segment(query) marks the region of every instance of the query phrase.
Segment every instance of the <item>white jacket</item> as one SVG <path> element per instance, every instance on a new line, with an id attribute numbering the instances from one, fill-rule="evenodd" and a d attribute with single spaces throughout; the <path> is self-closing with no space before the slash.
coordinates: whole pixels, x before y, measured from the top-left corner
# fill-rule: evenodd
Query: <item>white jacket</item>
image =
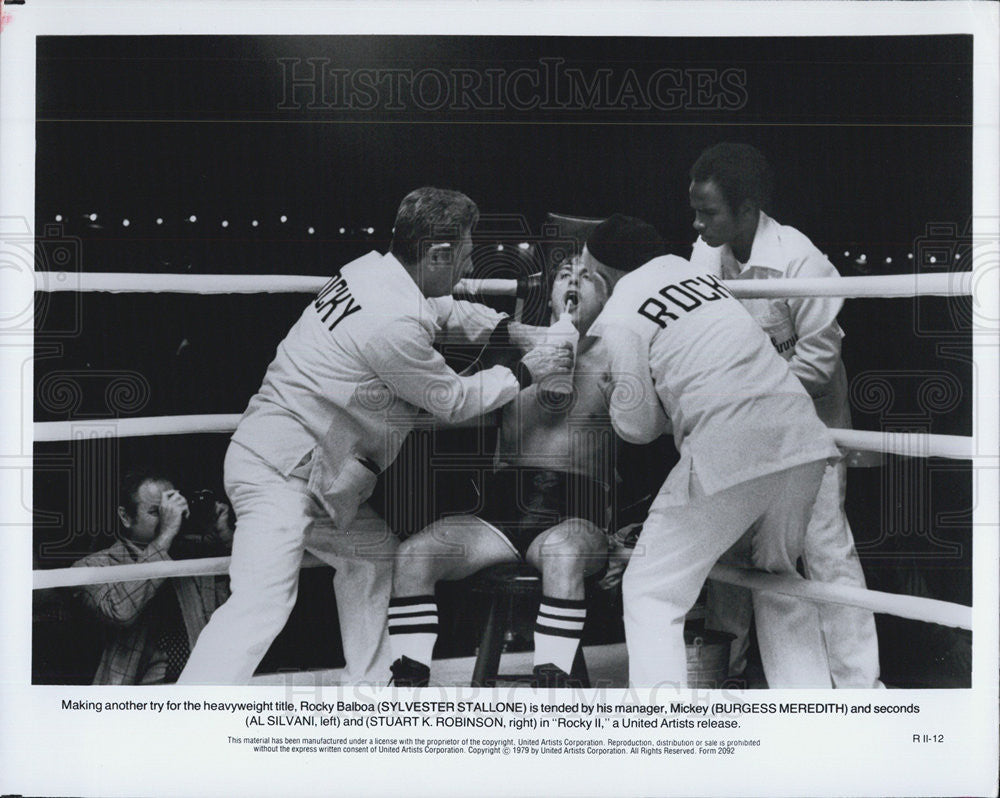
<path id="1" fill-rule="evenodd" d="M 705 491 L 709 495 L 742 482 L 809 462 L 838 456 L 831 434 L 818 418 L 809 397 L 784 360 L 778 356 L 757 323 L 715 276 L 705 274 L 691 263 L 675 256 L 662 256 L 622 278 L 589 333 L 603 337 L 610 356 L 613 389 L 609 410 L 614 428 L 626 441 L 645 443 L 663 433 L 668 415 L 678 450 L 694 468 Z M 657 416 L 651 413 L 658 401 L 662 408 Z"/>
<path id="2" fill-rule="evenodd" d="M 427 300 L 395 257 L 372 252 L 342 267 L 310 303 L 280 345 L 257 394 L 252 397 L 232 439 L 257 454 L 285 476 L 310 462 L 309 485 L 341 530 L 349 524 L 358 505 L 370 495 L 376 475 L 360 462 L 367 459 L 380 471 L 393 462 L 420 408 L 443 420 L 457 422 L 488 412 L 510 401 L 520 390 L 512 371 L 500 365 L 465 378 L 455 373 L 431 344 L 442 330 L 462 330 L 469 342 L 484 342 L 503 315 L 480 305 L 443 298 Z"/>
<path id="3" fill-rule="evenodd" d="M 745 299 L 741 302 L 766 332 L 776 350 L 788 363 L 814 401 L 817 413 L 829 427 L 851 428 L 847 378 L 841 357 L 841 343 L 844 333 L 836 321 L 844 299 L 836 297 L 791 297 L 779 299 Z M 749 260 L 744 264 L 739 263 L 728 244 L 712 249 L 700 237 L 694 244 L 691 261 L 699 269 L 727 280 L 744 279 L 840 277 L 835 268 L 807 237 L 793 227 L 779 224 L 761 211 Z"/>

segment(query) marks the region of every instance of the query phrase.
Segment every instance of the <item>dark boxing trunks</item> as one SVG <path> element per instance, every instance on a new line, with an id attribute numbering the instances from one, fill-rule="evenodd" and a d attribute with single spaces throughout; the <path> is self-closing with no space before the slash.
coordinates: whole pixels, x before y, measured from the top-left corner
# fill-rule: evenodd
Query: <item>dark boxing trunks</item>
<path id="1" fill-rule="evenodd" d="M 583 518 L 604 531 L 608 523 L 609 495 L 605 485 L 578 474 L 525 467 L 508 467 L 486 475 L 479 483 L 484 508 L 476 515 L 502 533 L 523 557 L 532 541 L 544 531 L 569 518 Z"/>

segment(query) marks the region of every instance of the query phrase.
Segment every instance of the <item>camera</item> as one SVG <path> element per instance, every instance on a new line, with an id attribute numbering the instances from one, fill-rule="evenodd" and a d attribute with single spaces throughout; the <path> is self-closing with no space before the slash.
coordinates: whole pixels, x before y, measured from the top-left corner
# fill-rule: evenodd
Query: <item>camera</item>
<path id="1" fill-rule="evenodd" d="M 190 559 L 229 555 L 229 544 L 220 539 L 215 528 L 217 495 L 210 488 L 193 491 L 180 491 L 188 504 L 188 516 L 184 519 L 180 532 L 174 540 L 169 552 L 172 559 Z"/>
<path id="2" fill-rule="evenodd" d="M 181 491 L 182 496 L 187 500 L 189 513 L 182 525 L 181 534 L 200 534 L 204 535 L 211 534 L 214 528 L 216 496 L 212 490 L 205 489 L 194 491 Z"/>

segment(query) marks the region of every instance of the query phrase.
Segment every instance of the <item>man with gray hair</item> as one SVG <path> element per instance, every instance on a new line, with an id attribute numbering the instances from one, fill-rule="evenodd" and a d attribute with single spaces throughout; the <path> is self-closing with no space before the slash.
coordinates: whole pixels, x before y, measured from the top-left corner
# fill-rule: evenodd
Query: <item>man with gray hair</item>
<path id="1" fill-rule="evenodd" d="M 396 541 L 383 520 L 367 503 L 379 473 L 393 462 L 420 409 L 448 422 L 458 422 L 488 412 L 512 400 L 522 388 L 547 375 L 568 371 L 573 361 L 569 348 L 532 348 L 512 370 L 500 365 L 465 378 L 455 373 L 431 344 L 442 330 L 462 332 L 470 341 L 529 348 L 533 332 L 482 306 L 453 300 L 450 291 L 471 264 L 471 231 L 479 216 L 475 203 L 459 192 L 423 187 L 408 194 L 399 207 L 390 254 L 368 253 L 335 272 L 281 343 L 257 394 L 252 398 L 234 434 L 225 461 L 225 485 L 238 519 L 230 571 L 232 595 L 207 624 L 178 682 L 182 683 L 235 684 L 247 682 L 296 603 L 299 568 L 306 548 L 336 568 L 335 586 L 346 664 L 345 683 L 380 681 L 390 665 L 385 623 Z"/>

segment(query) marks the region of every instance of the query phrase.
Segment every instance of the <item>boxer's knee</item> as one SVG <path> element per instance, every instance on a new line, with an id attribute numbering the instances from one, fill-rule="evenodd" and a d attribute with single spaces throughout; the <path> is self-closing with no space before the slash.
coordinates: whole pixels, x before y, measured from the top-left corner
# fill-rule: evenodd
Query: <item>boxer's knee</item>
<path id="1" fill-rule="evenodd" d="M 428 583 L 432 584 L 439 580 L 442 569 L 442 545 L 428 530 L 401 542 L 395 552 L 393 580 L 394 588 L 407 591 L 414 586 L 424 586 Z"/>
<path id="2" fill-rule="evenodd" d="M 527 558 L 544 572 L 591 572 L 597 570 L 606 561 L 607 549 L 606 538 L 593 524 L 582 519 L 568 519 L 544 533 L 529 549 Z"/>

